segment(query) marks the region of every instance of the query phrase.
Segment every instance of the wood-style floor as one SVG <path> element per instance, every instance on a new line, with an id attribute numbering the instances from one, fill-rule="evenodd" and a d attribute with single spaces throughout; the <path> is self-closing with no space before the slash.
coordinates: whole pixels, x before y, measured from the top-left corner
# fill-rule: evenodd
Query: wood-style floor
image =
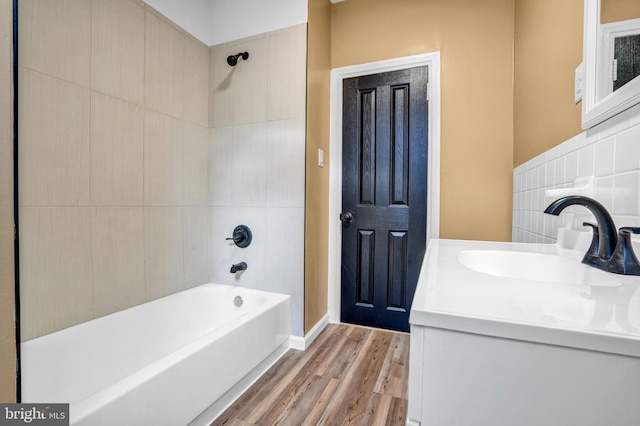
<path id="1" fill-rule="evenodd" d="M 243 426 L 302 425 L 404 425 L 406 416 L 409 348 L 409 334 L 400 333 L 343 324 L 330 324 L 318 337 L 307 351 L 290 350 L 229 408 L 214 422 L 211 426 L 228 425 Z"/>

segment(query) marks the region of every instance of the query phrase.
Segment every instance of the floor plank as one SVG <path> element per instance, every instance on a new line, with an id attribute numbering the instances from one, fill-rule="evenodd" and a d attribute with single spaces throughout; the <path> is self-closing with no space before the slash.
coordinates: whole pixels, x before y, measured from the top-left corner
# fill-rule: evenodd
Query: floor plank
<path id="1" fill-rule="evenodd" d="M 266 373 L 212 424 L 212 426 L 333 425 L 401 425 L 405 424 L 408 375 L 409 335 L 405 334 L 345 324 L 329 324 L 306 352 L 290 350 Z"/>

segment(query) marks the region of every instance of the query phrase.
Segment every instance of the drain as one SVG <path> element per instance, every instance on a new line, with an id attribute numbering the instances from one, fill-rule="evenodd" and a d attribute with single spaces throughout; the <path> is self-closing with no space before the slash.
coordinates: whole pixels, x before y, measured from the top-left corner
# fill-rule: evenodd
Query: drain
<path id="1" fill-rule="evenodd" d="M 239 308 L 240 307 L 243 305 L 243 300 L 241 296 L 235 296 L 234 301 L 234 305 Z"/>

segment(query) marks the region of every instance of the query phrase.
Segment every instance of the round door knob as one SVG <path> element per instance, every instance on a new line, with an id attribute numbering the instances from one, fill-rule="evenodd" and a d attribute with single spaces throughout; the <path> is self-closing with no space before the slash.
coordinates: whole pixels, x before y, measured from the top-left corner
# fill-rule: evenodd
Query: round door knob
<path id="1" fill-rule="evenodd" d="M 346 223 L 349 223 L 353 221 L 353 214 L 349 212 L 345 212 L 340 215 L 340 220 Z"/>

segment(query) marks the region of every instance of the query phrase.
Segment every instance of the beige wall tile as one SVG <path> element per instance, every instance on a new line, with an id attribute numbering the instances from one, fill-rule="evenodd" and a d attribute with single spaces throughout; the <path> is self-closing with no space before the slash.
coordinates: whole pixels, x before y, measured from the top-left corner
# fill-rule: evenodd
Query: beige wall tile
<path id="1" fill-rule="evenodd" d="M 19 25 L 20 61 L 22 66 L 89 88 L 90 76 L 90 57 L 91 29 L 90 20 L 91 0 L 20 0 Z"/>
<path id="2" fill-rule="evenodd" d="M 144 236 L 143 219 L 143 207 L 127 207 L 125 208 L 92 208 L 93 294 L 95 316 L 99 317 L 143 303 L 145 299 Z"/>
<path id="3" fill-rule="evenodd" d="M 266 266 L 265 281 L 271 283 L 270 290 L 295 296 L 303 296 L 304 292 L 304 208 L 266 208 L 266 233 L 265 238 L 269 243 L 269 248 L 266 252 Z M 302 324 L 300 316 L 297 323 Z"/>
<path id="4" fill-rule="evenodd" d="M 179 120 L 172 117 L 146 109 L 145 118 L 144 149 L 144 205 L 170 205 L 177 206 L 182 204 L 182 179 L 183 123 Z"/>
<path id="5" fill-rule="evenodd" d="M 283 120 L 267 122 L 267 140 L 266 205 L 272 207 L 304 207 L 305 171 L 305 117 Z"/>
<path id="6" fill-rule="evenodd" d="M 130 0 L 93 0 L 92 4 L 91 51 L 91 83 L 92 89 L 141 105 L 144 101 L 144 87 L 145 11 L 144 7 Z"/>
<path id="7" fill-rule="evenodd" d="M 185 38 L 185 56 L 184 63 L 185 69 L 184 78 L 184 119 L 189 122 L 197 124 L 201 126 L 208 127 L 208 106 L 209 101 L 208 97 L 209 71 L 209 54 L 208 47 L 201 42 L 186 33 Z"/>
<path id="8" fill-rule="evenodd" d="M 112 206 L 143 206 L 143 152 L 144 130 L 144 108 L 93 91 L 91 107 L 91 189 L 92 205 L 97 206 L 107 205 Z"/>
<path id="9" fill-rule="evenodd" d="M 184 280 L 185 288 L 189 288 L 209 282 L 208 274 L 210 257 L 209 252 L 209 207 L 183 207 L 184 247 Z"/>
<path id="10" fill-rule="evenodd" d="M 266 251 L 270 249 L 270 243 L 267 239 L 266 224 L 268 209 L 263 207 L 249 207 L 225 206 L 225 207 L 210 207 L 210 239 L 209 239 L 211 258 L 210 280 L 215 283 L 237 285 L 244 287 L 268 290 L 268 286 L 273 285 L 264 280 L 266 273 Z M 252 233 L 252 244 L 246 248 L 239 248 L 225 238 L 231 237 L 235 226 L 243 224 L 250 228 Z M 248 264 L 248 269 L 241 274 L 230 274 L 231 265 L 244 261 Z"/>
<path id="11" fill-rule="evenodd" d="M 306 23 L 270 33 L 269 32 L 268 66 L 267 109 L 267 120 L 275 120 L 303 116 L 305 112 L 306 82 L 306 39 Z"/>
<path id="12" fill-rule="evenodd" d="M 0 58 L 0 384 L 0 401 L 9 402 L 16 402 L 16 362 L 17 358 L 14 313 L 15 306 L 14 283 L 14 230 L 13 207 L 13 166 L 12 145 L 13 127 L 11 121 L 13 115 L 12 110 L 12 81 L 11 54 L 2 54 Z M 0 52 L 10 52 L 12 37 L 12 2 L 8 0 L 0 0 Z"/>
<path id="13" fill-rule="evenodd" d="M 148 9 L 146 13 L 145 36 L 145 107 L 179 118 L 183 118 L 184 78 L 185 38 L 184 33 L 157 16 Z"/>
<path id="14" fill-rule="evenodd" d="M 208 175 L 209 128 L 207 128 L 184 122 L 183 159 L 182 196 L 183 205 L 198 205 L 202 206 L 207 205 L 208 188 L 207 187 L 209 182 Z"/>
<path id="15" fill-rule="evenodd" d="M 14 221 L 13 198 L 13 155 L 12 144 L 11 83 L 9 78 L 5 78 L 5 71 L 9 74 L 9 69 L 0 67 L 0 383 L 8 383 L 15 380 L 15 369 L 10 367 L 15 361 L 15 343 L 10 340 L 15 339 L 13 315 L 14 305 Z M 15 388 L 0 389 L 0 401 L 8 401 L 15 397 Z M 0 17 L 6 10 L 6 4 L 0 1 Z M 0 46 L 4 46 L 3 37 L 4 29 L 0 28 Z M 8 371 L 13 375 L 13 379 L 9 379 Z M 10 17 L 10 6 L 8 11 Z"/>
<path id="16" fill-rule="evenodd" d="M 3 96 L 0 100 L 0 206 L 13 206 L 13 115 L 12 110 L 13 100 L 11 96 Z M 9 94 L 13 92 L 12 82 L 9 78 L 0 78 L 0 93 L 4 93 Z M 4 70 L 9 74 L 9 70 L 0 67 L 0 76 Z"/>
<path id="17" fill-rule="evenodd" d="M 14 261 L 13 244 L 14 229 L 13 206 L 5 205 L 9 203 L 1 203 L 0 208 L 0 270 L 6 278 L 7 281 L 3 281 L 2 284 L 13 280 Z M 0 292 L 11 293 L 11 297 L 13 297 L 13 285 L 5 287 L 4 285 L 0 288 Z M 12 193 L 8 192 L 1 192 L 2 196 L 11 200 Z"/>
<path id="18" fill-rule="evenodd" d="M 266 121 L 267 115 L 267 78 L 268 56 L 268 39 L 266 34 L 261 36 L 239 41 L 235 44 L 236 52 L 249 52 L 249 57 L 246 62 L 242 61 L 234 67 L 232 86 L 233 98 L 232 106 L 233 110 L 233 125 Z"/>
<path id="19" fill-rule="evenodd" d="M 0 401 L 8 402 L 15 401 L 16 395 L 16 383 L 15 366 L 17 357 L 16 353 L 14 312 L 15 306 L 14 277 L 13 224 L 13 207 L 0 205 L 0 384 Z M 12 199 L 6 193 L 0 191 L 0 198 Z M 6 179 L 2 175 L 0 179 Z"/>
<path id="20" fill-rule="evenodd" d="M 130 0 L 138 3 L 136 4 L 144 3 L 145 8 L 147 13 L 153 15 L 157 18 L 162 21 L 176 30 L 180 32 L 185 32 L 183 28 L 172 20 L 148 4 L 146 0 Z"/>
<path id="21" fill-rule="evenodd" d="M 266 179 L 267 163 L 266 140 L 266 122 L 247 124 L 233 127 L 232 163 L 231 164 L 232 204 L 238 206 L 264 206 L 266 201 Z"/>
<path id="22" fill-rule="evenodd" d="M 90 97 L 89 90 L 23 68 L 21 73 L 20 127 L 21 154 L 20 159 L 20 203 L 26 206 L 46 205 L 73 206 L 89 205 L 90 199 Z"/>
<path id="23" fill-rule="evenodd" d="M 233 111 L 231 107 L 233 101 L 232 84 L 235 74 L 238 68 L 229 66 L 225 59 L 230 55 L 237 53 L 233 43 L 230 42 L 210 47 L 209 80 L 209 126 L 214 127 L 229 126 L 233 124 Z"/>
<path id="24" fill-rule="evenodd" d="M 91 209 L 82 207 L 23 207 L 20 214 L 21 232 L 21 252 L 20 261 L 21 281 L 22 339 L 27 340 L 93 319 L 93 294 L 91 282 Z"/>
<path id="25" fill-rule="evenodd" d="M 22 250 L 24 339 L 29 339 L 184 289 L 208 281 L 209 259 L 208 165 L 209 151 L 209 49 L 138 0 L 21 0 L 21 49 L 23 70 L 21 76 L 21 192 L 24 238 Z M 183 208 L 183 204 L 203 206 Z"/>
<path id="26" fill-rule="evenodd" d="M 2 38 L 0 41 L 0 45 L 5 46 L 9 46 L 11 43 L 12 25 L 12 0 L 0 0 L 0 13 L 2 13 L 2 19 L 0 19 L 0 35 Z M 2 73 L 1 75 L 3 79 L 9 77 L 9 74 Z"/>
<path id="27" fill-rule="evenodd" d="M 233 129 L 230 125 L 226 127 L 218 127 L 210 129 L 210 134 L 209 157 L 208 163 L 209 169 L 209 204 L 213 206 L 220 206 L 231 205 L 233 193 L 232 181 L 233 159 Z"/>
<path id="28" fill-rule="evenodd" d="M 146 300 L 152 300 L 180 291 L 184 289 L 183 257 L 184 244 L 183 239 L 183 220 L 182 207 L 144 207 L 145 258 L 145 268 Z"/>

